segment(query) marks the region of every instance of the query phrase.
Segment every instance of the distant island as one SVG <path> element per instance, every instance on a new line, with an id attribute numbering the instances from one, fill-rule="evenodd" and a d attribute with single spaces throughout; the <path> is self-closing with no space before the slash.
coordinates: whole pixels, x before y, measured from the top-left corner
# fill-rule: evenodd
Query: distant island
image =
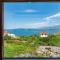
<path id="1" fill-rule="evenodd" d="M 57 26 L 54 26 L 50 27 L 52 26 L 48 27 L 41 28 L 31 29 L 23 29 L 25 28 L 21 29 L 23 28 L 10 29 L 4 29 L 4 31 L 14 34 L 18 36 L 26 36 L 37 35 L 41 32 L 46 32 L 50 35 L 52 35 L 56 32 L 60 32 L 60 25 L 55 25 Z"/>

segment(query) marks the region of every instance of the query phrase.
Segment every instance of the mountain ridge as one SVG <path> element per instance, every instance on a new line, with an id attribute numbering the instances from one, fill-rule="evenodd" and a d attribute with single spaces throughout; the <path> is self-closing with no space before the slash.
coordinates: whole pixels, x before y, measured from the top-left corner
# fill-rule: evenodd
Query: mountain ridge
<path id="1" fill-rule="evenodd" d="M 26 29 L 26 30 L 29 30 L 29 29 L 60 29 L 60 25 L 50 26 L 49 27 L 42 27 L 42 28 L 15 28 L 15 29 Z M 12 30 L 12 29 L 4 29 L 4 30 Z M 14 30 L 14 29 L 13 30 Z"/>

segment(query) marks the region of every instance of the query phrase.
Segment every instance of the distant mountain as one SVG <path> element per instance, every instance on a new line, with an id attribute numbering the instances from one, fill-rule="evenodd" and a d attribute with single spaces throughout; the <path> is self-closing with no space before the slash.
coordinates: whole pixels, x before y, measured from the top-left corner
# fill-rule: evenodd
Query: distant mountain
<path id="1" fill-rule="evenodd" d="M 60 29 L 60 25 L 54 25 L 56 26 L 44 27 L 38 29 Z"/>
<path id="2" fill-rule="evenodd" d="M 49 29 L 60 29 L 60 25 L 56 25 L 56 26 L 49 27 Z"/>
<path id="3" fill-rule="evenodd" d="M 8 32 L 14 34 L 17 36 L 26 36 L 35 35 L 33 34 L 37 35 L 41 32 L 47 32 L 49 34 L 54 34 L 56 32 L 60 32 L 60 25 L 57 25 L 55 26 L 50 27 L 52 26 L 49 27 L 45 27 L 33 29 L 26 29 L 22 28 L 24 29 L 19 28 L 13 29 L 6 29 L 3 31 Z"/>
<path id="4" fill-rule="evenodd" d="M 10 29 L 4 29 L 7 30 L 15 30 L 19 29 L 24 30 L 33 30 L 31 29 L 35 30 L 46 29 L 60 29 L 60 25 L 56 25 L 54 26 L 47 27 L 37 28 L 30 28 L 24 29 L 26 28 L 22 28 Z"/>

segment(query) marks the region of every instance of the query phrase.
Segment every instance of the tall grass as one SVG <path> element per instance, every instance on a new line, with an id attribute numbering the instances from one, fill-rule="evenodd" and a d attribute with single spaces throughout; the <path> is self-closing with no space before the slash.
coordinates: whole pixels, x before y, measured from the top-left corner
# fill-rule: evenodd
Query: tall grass
<path id="1" fill-rule="evenodd" d="M 7 36 L 3 37 L 4 39 L 4 57 L 14 57 L 16 55 L 27 53 L 36 54 L 35 49 L 36 51 L 37 46 L 45 45 L 46 47 L 46 45 L 51 46 L 60 46 L 60 35 L 52 35 L 45 38 L 42 38 L 38 36 L 32 35 L 34 36 L 21 36 L 16 40 L 19 40 L 19 42 L 14 42 L 13 40 L 13 43 L 11 37 Z M 22 42 L 22 41 L 26 41 L 27 42 Z"/>

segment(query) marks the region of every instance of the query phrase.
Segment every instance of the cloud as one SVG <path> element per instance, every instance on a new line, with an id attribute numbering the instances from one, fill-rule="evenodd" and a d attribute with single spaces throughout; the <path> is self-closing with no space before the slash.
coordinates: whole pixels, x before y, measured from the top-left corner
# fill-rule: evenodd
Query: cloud
<path id="1" fill-rule="evenodd" d="M 58 13 L 53 15 L 43 18 L 43 20 L 45 20 L 50 26 L 53 25 L 59 25 L 60 23 L 60 13 Z"/>
<path id="2" fill-rule="evenodd" d="M 37 10 L 29 9 L 25 10 L 22 12 L 37 12 Z"/>
<path id="3" fill-rule="evenodd" d="M 31 27 L 34 28 L 39 28 L 51 26 L 55 25 L 59 25 L 60 21 L 59 23 L 60 19 L 59 21 L 60 15 L 60 13 L 58 13 L 53 15 L 40 19 L 45 21 L 37 23 L 35 23 L 31 24 Z"/>
<path id="4" fill-rule="evenodd" d="M 38 26 L 46 26 L 47 25 L 46 22 L 41 22 L 39 23 L 34 23 L 31 25 Z"/>
<path id="5" fill-rule="evenodd" d="M 37 22 L 33 23 L 28 23 L 25 25 L 17 27 L 20 28 L 25 28 L 26 29 L 31 28 L 35 29 L 36 28 L 40 28 L 48 26 L 48 23 L 44 22 L 36 23 Z"/>
<path id="6" fill-rule="evenodd" d="M 53 18 L 60 17 L 60 13 L 58 13 L 51 16 L 47 16 L 49 17 L 43 18 L 49 20 Z"/>
<path id="7" fill-rule="evenodd" d="M 41 21 L 42 19 L 42 22 L 37 22 L 39 21 L 32 23 L 30 23 L 30 22 L 26 24 L 22 25 L 17 25 L 19 24 L 15 25 L 17 24 L 13 25 L 12 24 L 8 27 L 11 28 L 9 27 L 14 28 L 41 28 L 49 26 L 59 25 L 60 23 L 60 13 L 58 13 L 53 15 L 40 19 Z M 24 12 L 36 12 L 36 10 L 30 10 L 32 9 L 28 10 L 24 10 Z M 8 25 L 7 24 L 7 26 L 8 26 Z M 39 19 L 38 19 L 38 20 L 39 20 Z"/>
<path id="8" fill-rule="evenodd" d="M 48 26 L 48 23 L 46 22 L 42 22 L 38 23 L 33 23 L 28 25 L 29 28 L 40 28 Z"/>

